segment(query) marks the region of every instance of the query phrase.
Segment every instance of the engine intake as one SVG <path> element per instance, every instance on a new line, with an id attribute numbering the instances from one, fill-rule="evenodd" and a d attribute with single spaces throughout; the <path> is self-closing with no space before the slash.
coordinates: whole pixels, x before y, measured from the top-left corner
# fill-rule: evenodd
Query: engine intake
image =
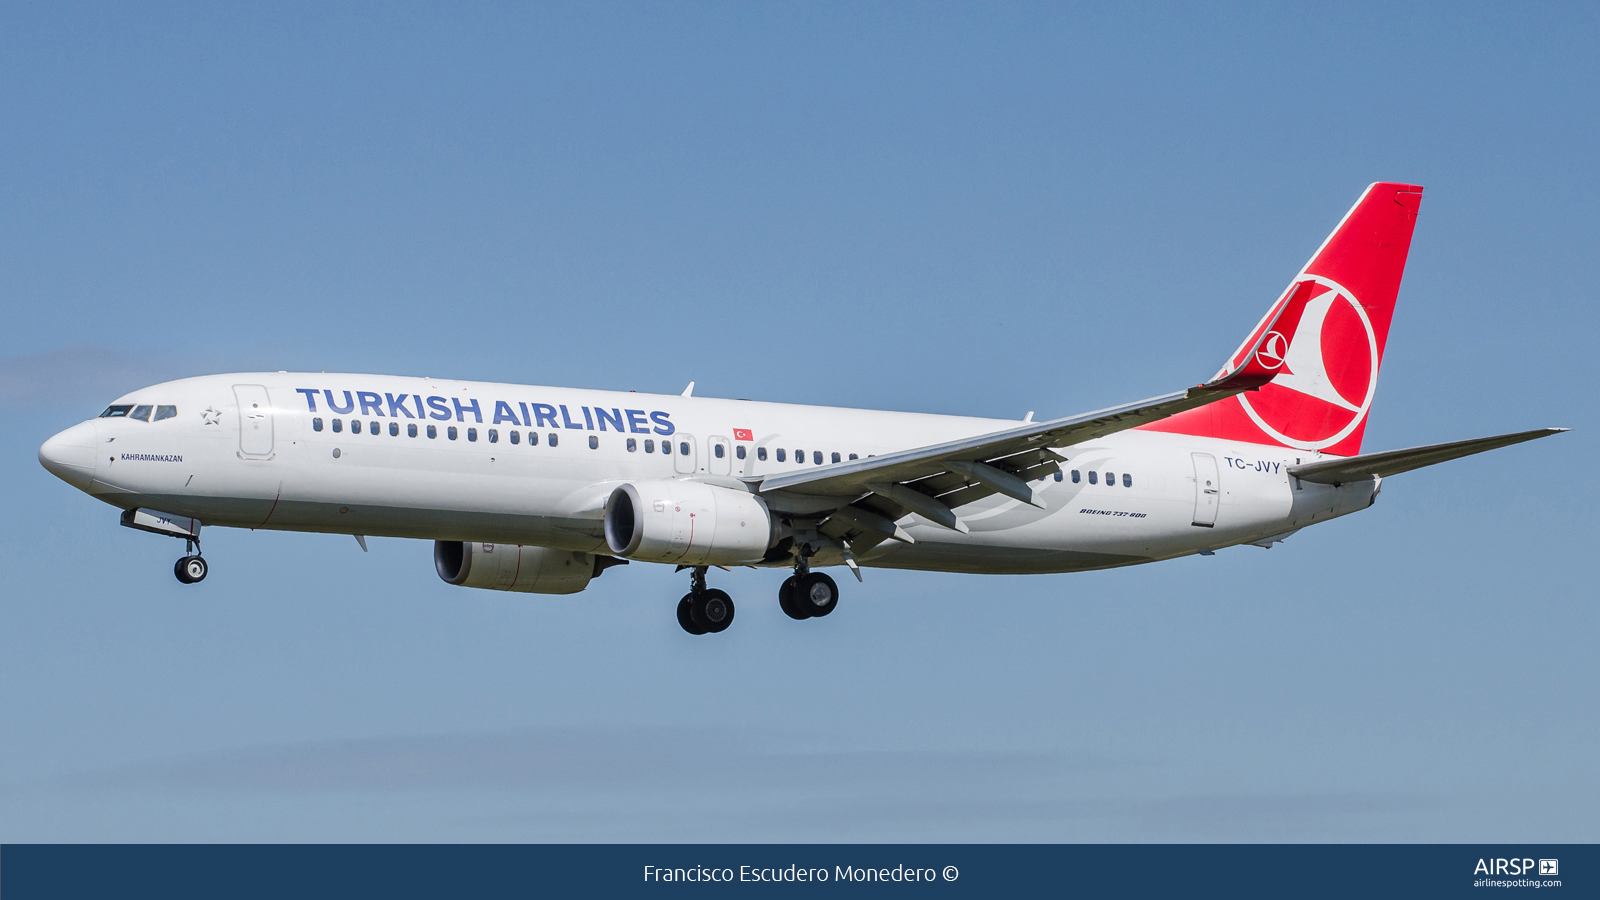
<path id="1" fill-rule="evenodd" d="M 750 493 L 697 482 L 664 480 L 624 484 L 614 489 L 607 501 L 604 517 L 604 529 L 608 547 L 619 556 L 644 561 L 699 565 L 731 565 L 761 561 L 773 540 L 772 518 L 763 500 Z"/>
<path id="2" fill-rule="evenodd" d="M 442 580 L 454 585 L 495 590 L 552 594 L 568 594 L 582 591 L 605 568 L 625 561 L 585 553 L 532 546 L 456 541 L 435 541 L 434 553 L 436 569 Z"/>

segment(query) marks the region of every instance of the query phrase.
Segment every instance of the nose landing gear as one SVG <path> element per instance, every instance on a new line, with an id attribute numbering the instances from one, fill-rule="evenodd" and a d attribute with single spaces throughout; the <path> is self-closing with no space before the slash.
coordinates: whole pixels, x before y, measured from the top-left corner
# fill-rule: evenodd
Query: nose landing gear
<path id="1" fill-rule="evenodd" d="M 720 633 L 729 627 L 734 619 L 735 609 L 732 598 L 725 592 L 718 589 L 708 589 L 705 582 L 706 566 L 693 567 L 691 591 L 681 599 L 677 609 L 677 615 L 680 626 L 690 634 Z"/>
<path id="2" fill-rule="evenodd" d="M 186 584 L 197 583 L 205 579 L 208 573 L 208 565 L 199 552 L 198 542 L 190 541 L 186 543 L 186 555 L 175 562 L 174 570 L 175 574 L 180 582 Z"/>

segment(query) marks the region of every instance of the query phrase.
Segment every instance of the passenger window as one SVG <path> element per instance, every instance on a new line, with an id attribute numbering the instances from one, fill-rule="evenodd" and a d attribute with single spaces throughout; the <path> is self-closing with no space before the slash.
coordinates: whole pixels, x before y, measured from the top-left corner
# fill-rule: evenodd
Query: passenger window
<path id="1" fill-rule="evenodd" d="M 836 463 L 841 462 L 841 454 L 838 452 L 832 452 L 831 457 L 831 462 Z"/>
<path id="2" fill-rule="evenodd" d="M 498 430 L 492 428 L 487 431 L 488 443 L 497 443 L 499 438 Z"/>
<path id="3" fill-rule="evenodd" d="M 671 455 L 672 451 L 672 446 L 671 442 L 663 440 L 661 443 L 661 453 L 665 455 Z"/>
<path id="4" fill-rule="evenodd" d="M 1071 479 L 1073 483 L 1080 483 L 1080 474 L 1079 470 L 1071 470 Z"/>
<path id="5" fill-rule="evenodd" d="M 508 432 L 508 437 L 511 444 L 516 445 L 520 444 L 520 432 L 514 431 L 515 430 Z"/>
<path id="6" fill-rule="evenodd" d="M 798 464 L 803 464 L 805 460 L 805 451 L 798 449 L 794 451 L 794 461 Z"/>
<path id="7" fill-rule="evenodd" d="M 1097 484 L 1097 473 L 1092 470 L 1088 472 L 1088 480 L 1089 484 Z"/>
<path id="8" fill-rule="evenodd" d="M 323 421 L 319 416 L 312 419 L 312 427 L 314 432 L 321 432 L 323 429 Z"/>
<path id="9" fill-rule="evenodd" d="M 859 458 L 857 453 L 851 453 L 847 456 L 849 460 L 856 460 Z"/>
<path id="10" fill-rule="evenodd" d="M 644 453 L 654 453 L 655 449 L 655 444 L 653 439 L 644 439 Z"/>
<path id="11" fill-rule="evenodd" d="M 764 447 L 759 447 L 757 450 L 757 459 L 760 461 L 766 461 L 768 457 L 767 449 Z"/>
<path id="12" fill-rule="evenodd" d="M 389 432 L 391 436 L 398 436 L 399 432 L 399 427 L 398 423 L 392 422 L 389 425 Z"/>
<path id="13" fill-rule="evenodd" d="M 559 441 L 559 437 L 558 433 L 553 432 L 548 434 L 548 446 L 553 447 L 558 446 Z"/>
<path id="14" fill-rule="evenodd" d="M 446 431 L 447 437 L 450 440 L 456 440 L 458 436 L 458 429 L 454 426 L 449 426 Z"/>
<path id="15" fill-rule="evenodd" d="M 412 423 L 407 425 L 407 429 L 408 437 L 415 438 L 418 436 L 418 428 L 416 424 Z"/>
<path id="16" fill-rule="evenodd" d="M 686 456 L 690 455 L 691 451 L 689 443 L 680 441 L 678 449 L 679 455 Z"/>
<path id="17" fill-rule="evenodd" d="M 1063 481 L 1063 475 L 1060 471 L 1054 472 L 1054 480 L 1059 483 Z"/>
<path id="18" fill-rule="evenodd" d="M 528 433 L 527 442 L 530 447 L 538 445 L 539 440 L 536 432 L 530 432 Z"/>
<path id="19" fill-rule="evenodd" d="M 128 417 L 130 418 L 148 422 L 153 409 L 151 405 L 141 405 L 134 408 Z"/>
<path id="20" fill-rule="evenodd" d="M 823 462 L 823 455 L 821 451 L 813 451 L 813 463 L 820 466 Z"/>
<path id="21" fill-rule="evenodd" d="M 745 445 L 740 444 L 736 449 L 736 457 L 741 460 L 746 459 L 747 454 Z"/>
<path id="22" fill-rule="evenodd" d="M 336 418 L 331 420 L 332 431 L 339 434 L 342 430 L 342 420 Z"/>
<path id="23" fill-rule="evenodd" d="M 132 407 L 128 405 L 115 405 L 107 408 L 99 417 L 125 417 L 131 411 Z"/>
<path id="24" fill-rule="evenodd" d="M 588 437 L 588 442 L 590 450 L 598 449 L 599 444 L 597 436 L 592 435 Z"/>
<path id="25" fill-rule="evenodd" d="M 1132 482 L 1131 474 L 1124 473 L 1122 477 L 1123 481 L 1123 486 L 1126 487 L 1131 488 Z"/>
<path id="26" fill-rule="evenodd" d="M 362 424 L 360 420 L 352 419 L 350 425 L 351 433 L 358 434 L 362 432 Z"/>
<path id="27" fill-rule="evenodd" d="M 1111 472 L 1106 472 L 1105 479 L 1106 486 L 1115 486 L 1116 482 L 1115 474 Z"/>
<path id="28" fill-rule="evenodd" d="M 713 443 L 713 453 L 716 458 L 720 459 L 725 457 L 725 449 L 723 444 L 719 443 Z"/>
<path id="29" fill-rule="evenodd" d="M 782 448 L 777 448 L 776 453 L 776 462 L 786 462 L 786 451 Z"/>
<path id="30" fill-rule="evenodd" d="M 429 439 L 437 439 L 437 429 L 435 425 L 429 424 L 426 429 L 426 434 Z M 335 420 L 335 425 L 337 425 L 337 420 Z"/>
<path id="31" fill-rule="evenodd" d="M 177 416 L 177 409 L 175 405 L 157 405 L 153 421 L 159 421 Z"/>
<path id="32" fill-rule="evenodd" d="M 633 438 L 628 438 L 626 442 L 626 450 L 631 453 L 637 451 L 637 440 Z"/>
<path id="33" fill-rule="evenodd" d="M 467 439 L 471 442 L 475 442 L 478 437 L 477 429 L 474 427 L 469 427 L 467 430 Z"/>

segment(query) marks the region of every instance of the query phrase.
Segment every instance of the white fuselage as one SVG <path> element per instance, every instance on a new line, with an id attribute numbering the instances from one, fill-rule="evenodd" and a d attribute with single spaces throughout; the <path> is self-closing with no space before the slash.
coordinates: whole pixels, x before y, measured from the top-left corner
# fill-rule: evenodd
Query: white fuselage
<path id="1" fill-rule="evenodd" d="M 607 555 L 599 522 L 610 490 L 626 480 L 691 479 L 744 489 L 749 478 L 823 465 L 1013 428 L 1016 421 L 675 396 L 373 375 L 256 373 L 187 378 L 138 390 L 115 401 L 120 406 L 176 407 L 176 414 L 156 422 L 106 416 L 80 424 L 51 441 L 68 481 L 120 509 L 142 507 L 200 519 L 203 525 L 531 545 Z M 1377 481 L 1335 486 L 1296 482 L 1285 469 L 1322 455 L 1270 446 L 1134 430 L 1060 449 L 1062 476 L 1034 483 L 1043 510 L 997 494 L 958 509 L 971 533 L 962 534 L 911 515 L 900 521 L 916 542 L 885 541 L 861 557 L 861 565 L 981 573 L 1061 572 L 1133 564 L 1266 539 L 1371 505 Z M 1216 494 L 1206 494 L 1213 462 Z M 824 553 L 815 564 L 838 564 Z"/>

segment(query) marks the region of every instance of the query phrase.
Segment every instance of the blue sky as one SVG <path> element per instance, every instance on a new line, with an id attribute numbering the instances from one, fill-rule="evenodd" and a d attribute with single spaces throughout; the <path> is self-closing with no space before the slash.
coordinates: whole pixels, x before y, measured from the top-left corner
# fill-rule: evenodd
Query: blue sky
<path id="1" fill-rule="evenodd" d="M 1600 14 L 1590 5 L 1231 6 L 915 5 L 134 5 L 8 4 L 0 13 L 0 460 L 0 566 L 0 840 L 1593 841 L 1600 839 L 1595 457 L 1597 177 Z M 1209 376 L 1371 180 L 1427 186 L 1365 447 L 1377 450 L 1558 424 L 1575 433 L 1390 479 L 1375 508 L 1260 548 L 1084 576 L 987 577 L 870 571 L 826 621 L 794 624 L 776 608 L 776 572 L 716 574 L 740 603 L 736 627 L 718 638 L 683 635 L 671 613 L 687 579 L 645 564 L 612 570 L 577 597 L 504 596 L 443 585 L 423 542 L 267 533 L 208 532 L 209 580 L 190 589 L 171 578 L 177 543 L 117 527 L 116 514 L 38 467 L 37 445 L 125 390 L 171 377 L 239 369 L 347 370 L 668 392 L 695 380 L 701 395 L 998 416 L 1063 415 L 1168 391 Z"/>

